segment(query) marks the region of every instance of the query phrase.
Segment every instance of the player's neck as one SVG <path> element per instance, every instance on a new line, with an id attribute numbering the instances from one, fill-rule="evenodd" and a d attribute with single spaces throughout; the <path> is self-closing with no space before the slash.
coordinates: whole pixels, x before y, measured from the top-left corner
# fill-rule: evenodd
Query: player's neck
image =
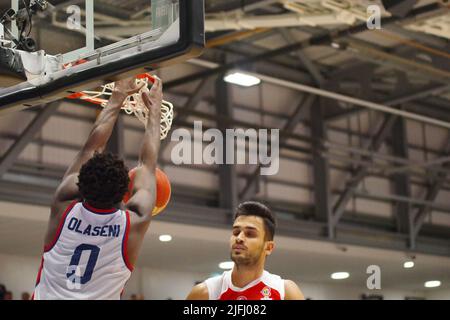
<path id="1" fill-rule="evenodd" d="M 264 263 L 260 263 L 250 266 L 237 266 L 236 264 L 232 271 L 231 278 L 233 285 L 239 288 L 243 288 L 244 287 L 253 281 L 261 277 L 264 271 Z"/>
<path id="2" fill-rule="evenodd" d="M 112 205 L 105 205 L 92 203 L 85 200 L 84 203 L 85 203 L 89 206 L 96 209 L 100 209 L 105 210 L 119 208 L 120 206 L 120 204 Z"/>

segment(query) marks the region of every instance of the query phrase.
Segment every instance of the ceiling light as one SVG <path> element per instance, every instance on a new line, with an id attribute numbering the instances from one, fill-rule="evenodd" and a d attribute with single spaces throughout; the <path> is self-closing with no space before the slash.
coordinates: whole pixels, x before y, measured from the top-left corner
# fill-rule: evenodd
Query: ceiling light
<path id="1" fill-rule="evenodd" d="M 234 262 L 230 261 L 225 261 L 227 262 L 222 262 L 219 264 L 219 268 L 226 270 L 232 269 L 234 266 Z"/>
<path id="2" fill-rule="evenodd" d="M 336 49 L 340 49 L 341 48 L 340 44 L 336 42 L 332 42 L 331 44 L 331 48 L 332 47 Z"/>
<path id="3" fill-rule="evenodd" d="M 160 235 L 159 238 L 160 241 L 163 242 L 170 242 L 172 240 L 172 236 L 170 235 Z"/>
<path id="4" fill-rule="evenodd" d="M 429 281 L 425 282 L 424 286 L 427 288 L 432 288 L 439 287 L 441 284 L 441 282 L 437 280 L 432 280 L 434 281 Z"/>
<path id="5" fill-rule="evenodd" d="M 234 72 L 236 73 L 231 73 L 224 77 L 224 81 L 234 84 L 246 87 L 255 86 L 253 85 L 258 85 L 261 81 L 260 79 L 252 75 L 246 74 L 239 72 Z"/>
<path id="6" fill-rule="evenodd" d="M 406 268 L 413 268 L 415 264 L 414 263 L 413 261 L 405 261 L 403 267 Z"/>
<path id="7" fill-rule="evenodd" d="M 349 277 L 349 273 L 347 272 L 336 272 L 331 275 L 331 278 L 336 280 L 347 279 Z"/>

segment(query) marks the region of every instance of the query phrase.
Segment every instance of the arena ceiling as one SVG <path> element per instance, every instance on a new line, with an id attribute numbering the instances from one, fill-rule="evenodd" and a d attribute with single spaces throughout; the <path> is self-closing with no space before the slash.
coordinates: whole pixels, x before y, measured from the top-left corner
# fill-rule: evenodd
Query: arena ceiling
<path id="1" fill-rule="evenodd" d="M 201 118 L 215 126 L 222 123 L 243 127 L 270 126 L 282 129 L 282 156 L 285 160 L 305 164 L 305 173 L 296 178 L 294 169 L 281 176 L 264 179 L 258 177 L 254 167 L 228 168 L 201 166 L 186 167 L 191 177 L 174 185 L 174 205 L 169 209 L 172 214 L 161 218 L 169 221 L 205 225 L 227 225 L 232 204 L 237 200 L 258 199 L 269 202 L 281 216 L 281 233 L 285 235 L 421 252 L 450 255 L 447 195 L 450 191 L 449 168 L 450 137 L 448 128 L 442 128 L 425 143 L 414 144 L 425 128 L 407 123 L 403 116 L 377 112 L 333 98 L 323 99 L 288 87 L 297 83 L 383 105 L 434 120 L 450 123 L 450 50 L 449 9 L 447 1 L 419 1 L 406 17 L 399 18 L 383 12 L 382 30 L 368 30 L 358 11 L 368 1 L 254 1 L 206 0 L 207 48 L 201 58 L 161 71 L 165 81 L 165 95 L 178 107 L 174 127 L 192 127 L 193 120 Z M 0 163 L 0 199 L 47 205 L 58 180 L 95 118 L 95 111 L 88 107 L 75 108 L 62 100 L 63 106 L 37 114 L 38 109 L 1 119 L 2 159 Z M 141 13 L 136 19 L 145 19 L 149 11 L 144 1 L 95 0 L 97 16 L 103 22 L 104 43 L 128 37 L 129 27 L 108 29 L 107 19 L 129 20 L 128 7 Z M 239 68 L 270 78 L 274 81 L 258 91 L 234 89 L 229 101 L 219 101 L 216 83 L 226 72 Z M 131 163 L 136 161 L 138 148 L 131 137 L 142 130 L 134 120 L 125 119 L 122 130 L 128 141 L 121 149 Z M 64 41 L 64 36 L 49 19 L 35 29 L 42 41 Z M 389 206 L 388 214 L 375 216 L 360 212 L 357 205 L 350 209 L 351 202 L 364 201 Z M 80 135 L 67 137 L 58 132 L 70 120 L 79 120 Z M 367 179 L 378 179 L 387 185 L 382 195 L 364 186 Z M 161 164 L 175 176 L 178 169 L 170 169 L 168 145 L 163 145 Z M 288 188 L 291 193 L 306 194 L 301 200 L 279 196 Z M 337 148 L 335 141 L 340 133 L 350 137 L 347 142 Z M 57 11 L 71 1 L 51 1 Z M 194 184 L 201 177 L 211 182 L 211 186 Z M 329 179 L 338 170 L 344 178 Z M 416 153 L 426 154 L 425 159 L 414 157 Z M 227 108 L 234 109 L 234 116 L 227 114 Z M 440 216 L 445 223 L 435 223 L 440 219 L 431 217 Z M 0 11 L 6 8 L 2 1 Z"/>

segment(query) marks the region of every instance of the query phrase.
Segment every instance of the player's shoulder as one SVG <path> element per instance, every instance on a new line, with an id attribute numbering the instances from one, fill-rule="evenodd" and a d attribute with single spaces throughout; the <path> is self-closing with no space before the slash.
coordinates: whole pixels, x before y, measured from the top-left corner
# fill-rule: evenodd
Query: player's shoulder
<path id="1" fill-rule="evenodd" d="M 280 276 L 276 274 L 268 272 L 270 271 L 264 270 L 263 273 L 262 277 L 265 278 L 277 279 L 278 280 L 282 279 L 281 276 Z"/>
<path id="2" fill-rule="evenodd" d="M 282 277 L 276 274 L 273 274 L 269 272 L 266 270 L 265 269 L 262 276 L 262 280 L 265 284 L 278 289 L 278 287 L 283 286 L 283 283 L 284 281 Z"/>
<path id="3" fill-rule="evenodd" d="M 293 280 L 285 279 L 284 278 L 284 282 L 285 288 L 295 288 L 297 287 L 298 289 L 298 285 Z"/>
<path id="4" fill-rule="evenodd" d="M 59 219 L 63 216 L 68 213 L 68 211 L 72 210 L 73 208 L 80 200 L 76 199 L 77 200 L 63 201 L 59 201 L 55 199 L 52 201 L 51 208 L 51 217 L 59 221 Z"/>
<path id="5" fill-rule="evenodd" d="M 284 280 L 285 298 L 287 300 L 304 300 L 304 296 L 299 287 L 294 281 L 287 279 Z"/>
<path id="6" fill-rule="evenodd" d="M 187 300 L 208 300 L 209 298 L 209 291 L 206 282 L 202 282 L 194 286 L 187 298 Z"/>
<path id="7" fill-rule="evenodd" d="M 227 272 L 225 272 L 220 275 L 215 276 L 207 279 L 201 283 L 197 284 L 192 290 L 190 294 L 187 299 L 190 300 L 210 300 L 208 299 L 214 300 L 218 299 L 226 283 L 225 279 Z"/>

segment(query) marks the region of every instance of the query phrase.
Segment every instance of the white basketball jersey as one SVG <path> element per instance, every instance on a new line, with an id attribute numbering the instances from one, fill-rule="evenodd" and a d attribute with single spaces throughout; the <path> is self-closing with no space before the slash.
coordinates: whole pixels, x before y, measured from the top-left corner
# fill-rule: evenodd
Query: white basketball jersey
<path id="1" fill-rule="evenodd" d="M 44 248 L 44 252 L 37 280 L 33 298 L 38 300 L 75 299 L 119 299 L 124 287 L 132 272 L 132 268 L 128 261 L 127 254 L 127 244 L 130 221 L 128 212 L 116 209 L 102 210 L 92 208 L 88 204 L 75 201 L 67 208 L 62 217 L 54 240 Z"/>
<path id="2" fill-rule="evenodd" d="M 222 275 L 210 278 L 205 281 L 205 283 L 208 289 L 209 296 L 209 300 L 284 300 L 285 292 L 284 281 L 280 276 L 272 274 L 264 270 L 261 277 L 251 282 L 243 288 L 240 288 L 233 285 L 232 280 L 232 270 L 228 271 L 225 271 Z"/>

